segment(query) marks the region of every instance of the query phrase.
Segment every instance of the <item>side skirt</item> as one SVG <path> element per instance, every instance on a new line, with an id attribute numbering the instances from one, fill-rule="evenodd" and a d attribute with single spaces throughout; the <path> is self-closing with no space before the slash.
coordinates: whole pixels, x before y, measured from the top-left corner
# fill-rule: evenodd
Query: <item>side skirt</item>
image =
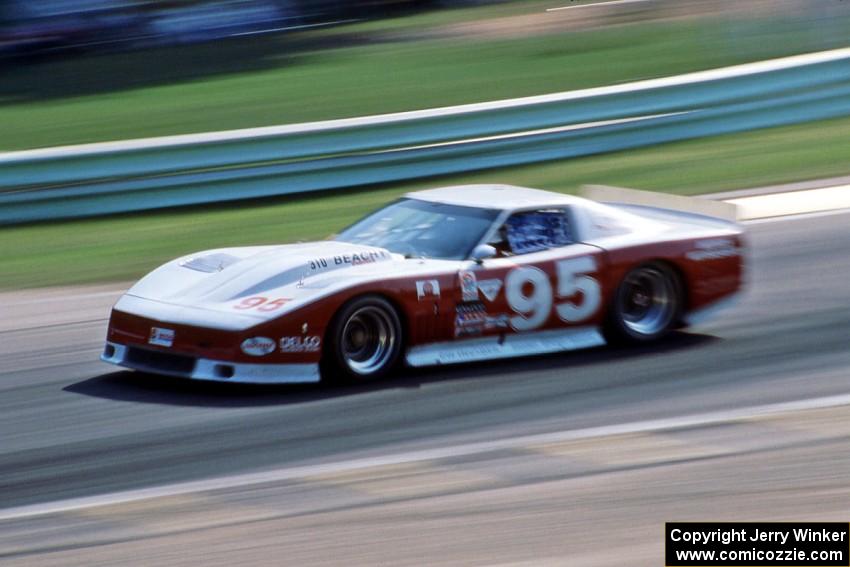
<path id="1" fill-rule="evenodd" d="M 502 337 L 492 336 L 428 344 L 410 348 L 406 355 L 406 361 L 411 366 L 417 367 L 433 365 L 449 364 L 523 356 L 581 349 L 604 345 L 605 341 L 597 327 L 584 327 L 582 328 L 560 329 L 508 335 Z"/>

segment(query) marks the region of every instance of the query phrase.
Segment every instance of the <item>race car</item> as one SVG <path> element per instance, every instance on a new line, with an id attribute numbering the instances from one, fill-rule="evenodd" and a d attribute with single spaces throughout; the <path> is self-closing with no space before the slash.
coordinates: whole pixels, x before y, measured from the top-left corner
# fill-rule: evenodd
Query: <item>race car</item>
<path id="1" fill-rule="evenodd" d="M 383 377 L 402 364 L 418 367 L 540 354 L 591 347 L 614 341 L 648 342 L 706 316 L 729 302 L 742 288 L 745 252 L 744 234 L 732 218 L 717 218 L 678 205 L 688 199 L 680 196 L 672 208 L 658 204 L 659 196 L 626 190 L 604 193 L 609 202 L 526 188 L 500 185 L 471 185 L 412 192 L 360 220 L 329 240 L 312 243 L 214 249 L 175 259 L 148 274 L 119 299 L 112 311 L 102 361 L 151 373 L 204 380 L 255 383 L 304 383 L 331 380 L 364 381 Z"/>

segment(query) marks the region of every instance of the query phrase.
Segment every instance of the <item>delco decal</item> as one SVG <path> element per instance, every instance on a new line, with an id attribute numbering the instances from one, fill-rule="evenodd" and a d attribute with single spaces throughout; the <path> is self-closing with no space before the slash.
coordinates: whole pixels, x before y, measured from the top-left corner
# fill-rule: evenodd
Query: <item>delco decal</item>
<path id="1" fill-rule="evenodd" d="M 460 271 L 459 276 L 460 285 L 462 296 L 462 301 L 466 302 L 469 301 L 478 301 L 478 288 L 475 274 L 469 271 Z"/>
<path id="2" fill-rule="evenodd" d="M 731 239 L 720 238 L 716 239 L 708 239 L 695 242 L 695 250 L 687 252 L 686 257 L 695 261 L 701 261 L 727 258 L 741 255 L 741 251 Z"/>
<path id="3" fill-rule="evenodd" d="M 167 347 L 172 347 L 175 336 L 175 331 L 171 329 L 152 327 L 149 336 L 148 343 L 153 345 Z"/>
<path id="4" fill-rule="evenodd" d="M 417 281 L 416 283 L 417 297 L 419 301 L 430 298 L 436 299 L 440 298 L 440 288 L 438 280 L 433 279 L 431 280 Z"/>
<path id="5" fill-rule="evenodd" d="M 280 352 L 285 353 L 318 352 L 321 345 L 321 338 L 318 336 L 289 336 L 280 338 Z"/>
<path id="6" fill-rule="evenodd" d="M 317 258 L 309 261 L 308 265 L 311 271 L 318 271 L 335 267 L 339 267 L 349 265 L 353 266 L 374 263 L 380 261 L 391 259 L 391 254 L 383 250 L 372 250 L 357 253 L 338 255 L 322 258 Z"/>
<path id="7" fill-rule="evenodd" d="M 242 352 L 250 356 L 255 356 L 257 357 L 269 354 L 275 351 L 276 345 L 274 339 L 263 337 L 254 337 L 246 339 L 242 342 L 241 347 Z"/>

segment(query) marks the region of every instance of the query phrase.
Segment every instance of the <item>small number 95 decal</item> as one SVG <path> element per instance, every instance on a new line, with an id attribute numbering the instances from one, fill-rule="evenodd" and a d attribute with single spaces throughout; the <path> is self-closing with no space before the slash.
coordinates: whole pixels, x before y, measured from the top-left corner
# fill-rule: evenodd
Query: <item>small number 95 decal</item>
<path id="1" fill-rule="evenodd" d="M 239 310 L 255 310 L 263 312 L 269 312 L 277 310 L 292 299 L 286 298 L 279 298 L 271 299 L 259 296 L 255 296 L 242 299 L 241 301 L 232 306 L 233 308 Z"/>

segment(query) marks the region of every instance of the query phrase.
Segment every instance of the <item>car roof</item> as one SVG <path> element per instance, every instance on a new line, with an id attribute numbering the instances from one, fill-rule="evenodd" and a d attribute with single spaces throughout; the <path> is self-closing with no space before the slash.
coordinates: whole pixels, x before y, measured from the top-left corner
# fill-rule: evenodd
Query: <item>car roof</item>
<path id="1" fill-rule="evenodd" d="M 538 207 L 573 205 L 585 201 L 578 197 L 535 189 L 509 185 L 487 184 L 463 185 L 438 188 L 408 193 L 406 197 L 413 199 L 462 206 L 491 209 L 511 210 Z"/>

